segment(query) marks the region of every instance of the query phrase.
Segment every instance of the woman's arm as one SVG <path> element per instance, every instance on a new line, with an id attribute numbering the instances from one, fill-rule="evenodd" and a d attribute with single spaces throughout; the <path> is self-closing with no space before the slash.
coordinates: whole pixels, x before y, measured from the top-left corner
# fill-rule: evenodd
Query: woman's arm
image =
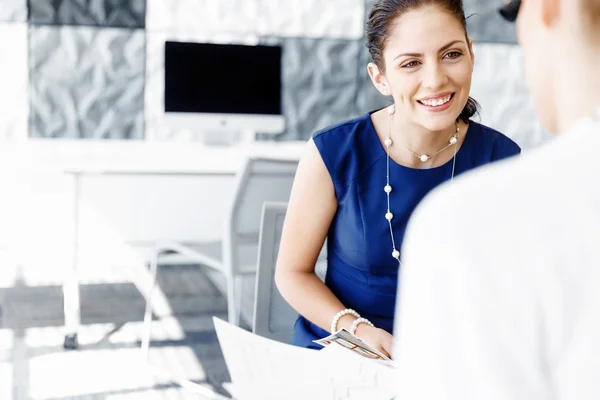
<path id="1" fill-rule="evenodd" d="M 303 316 L 325 330 L 329 332 L 333 317 L 340 311 L 346 308 L 317 276 L 314 271 L 316 261 L 323 245 L 337 208 L 337 201 L 332 180 L 316 146 L 311 139 L 298 166 L 287 209 L 276 267 L 275 279 L 278 289 L 289 304 Z M 339 320 L 338 327 L 350 328 L 355 317 L 346 315 Z"/>

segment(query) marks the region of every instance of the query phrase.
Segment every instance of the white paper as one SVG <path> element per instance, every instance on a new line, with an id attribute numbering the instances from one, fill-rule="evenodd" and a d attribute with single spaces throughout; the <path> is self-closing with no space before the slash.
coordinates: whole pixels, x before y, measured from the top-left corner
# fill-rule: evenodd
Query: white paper
<path id="1" fill-rule="evenodd" d="M 270 340 L 253 334 L 217 318 L 213 318 L 216 330 L 235 390 L 236 400 L 304 400 L 308 399 L 347 400 L 391 400 L 395 395 L 393 382 L 395 374 L 394 369 L 354 353 L 340 346 L 328 346 L 321 351 L 302 348 Z"/>

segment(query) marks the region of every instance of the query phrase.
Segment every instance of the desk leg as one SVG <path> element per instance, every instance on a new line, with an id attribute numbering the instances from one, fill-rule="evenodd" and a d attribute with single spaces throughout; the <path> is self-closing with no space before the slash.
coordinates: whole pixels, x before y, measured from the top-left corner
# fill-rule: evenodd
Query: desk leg
<path id="1" fill-rule="evenodd" d="M 80 323 L 80 302 L 79 293 L 78 266 L 79 256 L 78 249 L 79 245 L 80 183 L 80 174 L 75 173 L 73 176 L 73 217 L 72 260 L 71 269 L 65 278 L 63 286 L 64 318 L 65 316 L 65 328 L 64 349 L 76 349 L 78 346 L 78 340 L 77 336 Z"/>

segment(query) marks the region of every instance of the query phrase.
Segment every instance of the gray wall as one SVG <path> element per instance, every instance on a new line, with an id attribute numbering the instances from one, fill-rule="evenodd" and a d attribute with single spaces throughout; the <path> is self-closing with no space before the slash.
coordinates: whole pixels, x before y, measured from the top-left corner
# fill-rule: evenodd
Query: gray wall
<path id="1" fill-rule="evenodd" d="M 283 103 L 288 129 L 279 139 L 299 139 L 308 137 L 315 130 L 388 104 L 372 86 L 365 70 L 369 57 L 364 44 L 364 19 L 374 0 L 146 0 L 111 1 L 107 0 L 30 0 L 29 10 L 26 0 L 0 0 L 0 86 L 0 107 L 7 112 L 0 117 L 0 138 L 21 138 L 184 139 L 186 135 L 168 128 L 163 121 L 163 53 L 165 40 L 187 40 L 226 43 L 281 43 L 284 48 Z M 536 122 L 528 91 L 523 80 L 520 51 L 515 44 L 514 26 L 501 21 L 495 9 L 496 2 L 487 0 L 465 0 L 469 31 L 475 41 L 476 63 L 472 94 L 482 105 L 481 121 L 504 132 L 526 147 L 536 146 L 545 139 Z"/>

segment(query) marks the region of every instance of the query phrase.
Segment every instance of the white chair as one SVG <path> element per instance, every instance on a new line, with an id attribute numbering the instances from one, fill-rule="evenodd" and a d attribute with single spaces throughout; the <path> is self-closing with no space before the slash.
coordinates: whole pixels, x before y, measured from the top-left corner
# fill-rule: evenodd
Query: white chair
<path id="1" fill-rule="evenodd" d="M 288 201 L 298 161 L 294 160 L 260 157 L 252 157 L 247 159 L 236 178 L 235 188 L 232 200 L 229 206 L 222 241 L 214 243 L 182 243 L 174 241 L 162 241 L 156 244 L 150 267 L 151 288 L 146 297 L 146 309 L 144 321 L 144 329 L 141 350 L 146 357 L 149 346 L 153 306 L 153 292 L 156 285 L 157 271 L 161 255 L 169 253 L 176 253 L 222 274 L 226 283 L 228 319 L 231 324 L 239 325 L 240 314 L 242 278 L 248 276 L 252 278 L 255 274 L 262 206 L 265 201 Z M 249 317 L 250 323 L 253 317 Z"/>
<path id="2" fill-rule="evenodd" d="M 284 219 L 287 207 L 287 202 L 266 202 L 263 207 L 258 252 L 254 309 L 253 333 L 265 337 L 282 342 L 289 343 L 293 337 L 294 323 L 299 315 L 286 301 L 279 292 L 274 281 L 275 270 Z M 327 265 L 327 247 L 326 241 L 317 260 L 315 271 L 321 280 L 325 280 Z"/>

